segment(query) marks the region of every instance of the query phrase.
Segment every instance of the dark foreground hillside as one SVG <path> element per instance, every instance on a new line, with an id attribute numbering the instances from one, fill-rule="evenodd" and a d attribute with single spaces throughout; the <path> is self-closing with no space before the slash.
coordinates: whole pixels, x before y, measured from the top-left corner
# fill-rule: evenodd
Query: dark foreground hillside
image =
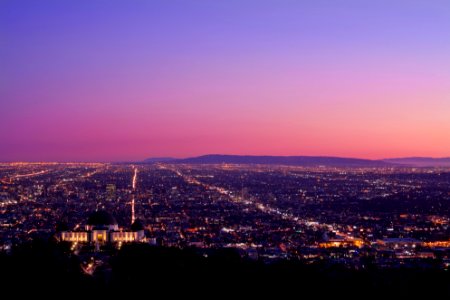
<path id="1" fill-rule="evenodd" d="M 422 296 L 428 298 L 432 296 L 450 296 L 450 274 L 443 270 L 400 269 L 380 270 L 372 268 L 356 271 L 347 269 L 341 266 L 324 264 L 307 265 L 294 261 L 285 261 L 269 264 L 242 259 L 234 250 L 223 249 L 200 254 L 194 249 L 181 249 L 154 247 L 142 244 L 125 246 L 119 251 L 103 256 L 105 263 L 97 268 L 93 275 L 87 275 L 82 271 L 79 256 L 72 255 L 66 245 L 43 241 L 36 241 L 16 247 L 10 254 L 1 254 L 0 258 L 2 291 L 14 295 L 31 294 L 35 296 L 59 296 L 63 295 L 78 296 L 92 295 L 115 296 L 130 294 L 142 295 L 146 298 L 157 298 L 156 295 L 209 297 L 246 295 L 254 297 L 275 293 L 279 296 L 286 295 L 300 299 L 313 295 L 322 296 L 334 296 L 341 295 L 352 298 L 394 295 L 403 297 L 412 296 Z"/>

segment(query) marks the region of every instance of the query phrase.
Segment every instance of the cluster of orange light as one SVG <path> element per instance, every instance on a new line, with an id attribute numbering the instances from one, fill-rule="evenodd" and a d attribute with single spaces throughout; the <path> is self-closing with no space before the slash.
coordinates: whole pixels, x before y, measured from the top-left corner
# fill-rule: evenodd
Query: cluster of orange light
<path id="1" fill-rule="evenodd" d="M 322 248 L 330 248 L 343 247 L 347 247 L 352 246 L 360 248 L 364 245 L 364 242 L 362 240 L 358 239 L 354 239 L 354 240 L 332 241 L 319 243 L 319 247 Z"/>
<path id="2" fill-rule="evenodd" d="M 136 241 L 137 239 L 137 233 L 133 232 L 116 232 L 112 234 L 112 240 L 115 242 L 129 242 Z"/>
<path id="3" fill-rule="evenodd" d="M 450 247 L 450 240 L 448 241 L 442 241 L 428 242 L 424 242 L 423 245 L 424 246 L 432 248 L 437 247 Z"/>
<path id="4" fill-rule="evenodd" d="M 88 240 L 88 234 L 85 232 L 63 232 L 61 236 L 61 240 L 63 241 L 76 242 L 87 242 Z"/>

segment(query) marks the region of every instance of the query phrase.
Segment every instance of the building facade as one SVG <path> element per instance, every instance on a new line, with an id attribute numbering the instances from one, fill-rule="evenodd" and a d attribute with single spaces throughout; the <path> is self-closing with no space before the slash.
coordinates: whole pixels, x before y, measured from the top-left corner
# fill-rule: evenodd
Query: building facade
<path id="1" fill-rule="evenodd" d="M 112 215 L 105 211 L 95 211 L 89 218 L 85 226 L 85 230 L 81 231 L 61 231 L 57 233 L 57 238 L 62 241 L 77 243 L 87 243 L 95 245 L 97 250 L 101 246 L 108 244 L 119 244 L 133 242 L 145 242 L 145 237 L 144 228 L 141 222 L 137 220 L 131 225 L 131 229 L 127 231 L 120 230 L 117 221 Z"/>

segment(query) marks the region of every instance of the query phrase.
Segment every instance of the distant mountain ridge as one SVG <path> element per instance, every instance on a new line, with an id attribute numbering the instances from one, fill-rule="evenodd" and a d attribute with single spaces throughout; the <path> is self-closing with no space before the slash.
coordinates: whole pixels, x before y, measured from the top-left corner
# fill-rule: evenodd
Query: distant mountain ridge
<path id="1" fill-rule="evenodd" d="M 418 167 L 450 167 L 450 157 L 442 158 L 420 157 L 409 157 L 405 158 L 400 158 L 384 159 L 383 161 L 394 164 Z"/>
<path id="2" fill-rule="evenodd" d="M 143 163 L 155 163 L 162 162 L 178 164 L 250 164 L 273 165 L 308 166 L 348 167 L 450 167 L 450 157 L 444 158 L 418 157 L 397 158 L 377 160 L 323 156 L 264 156 L 242 155 L 232 155 L 210 154 L 200 156 L 180 159 L 168 157 L 150 158 L 143 161 Z"/>
<path id="3" fill-rule="evenodd" d="M 148 163 L 157 162 L 166 162 L 180 164 L 256 164 L 279 165 L 304 166 L 311 166 L 352 167 L 387 167 L 393 164 L 379 160 L 374 160 L 351 158 L 332 157 L 322 156 L 262 156 L 240 155 L 230 155 L 210 154 L 191 158 L 166 160 L 164 161 L 153 159 L 148 159 L 144 161 Z"/>
<path id="4" fill-rule="evenodd" d="M 164 162 L 173 161 L 177 159 L 170 157 L 155 157 L 153 158 L 149 158 L 144 160 L 144 163 L 151 163 Z"/>

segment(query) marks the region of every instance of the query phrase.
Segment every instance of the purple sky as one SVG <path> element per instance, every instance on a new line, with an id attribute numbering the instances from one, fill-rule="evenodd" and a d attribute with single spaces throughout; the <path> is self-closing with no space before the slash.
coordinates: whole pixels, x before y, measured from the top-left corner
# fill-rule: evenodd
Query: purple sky
<path id="1" fill-rule="evenodd" d="M 328 155 L 373 158 L 404 156 L 450 156 L 450 0 L 360 1 L 321 0 L 301 1 L 149 1 L 111 0 L 41 1 L 2 0 L 0 7 L 0 161 L 82 161 L 137 160 L 155 156 L 184 157 L 209 153 L 289 155 Z"/>

